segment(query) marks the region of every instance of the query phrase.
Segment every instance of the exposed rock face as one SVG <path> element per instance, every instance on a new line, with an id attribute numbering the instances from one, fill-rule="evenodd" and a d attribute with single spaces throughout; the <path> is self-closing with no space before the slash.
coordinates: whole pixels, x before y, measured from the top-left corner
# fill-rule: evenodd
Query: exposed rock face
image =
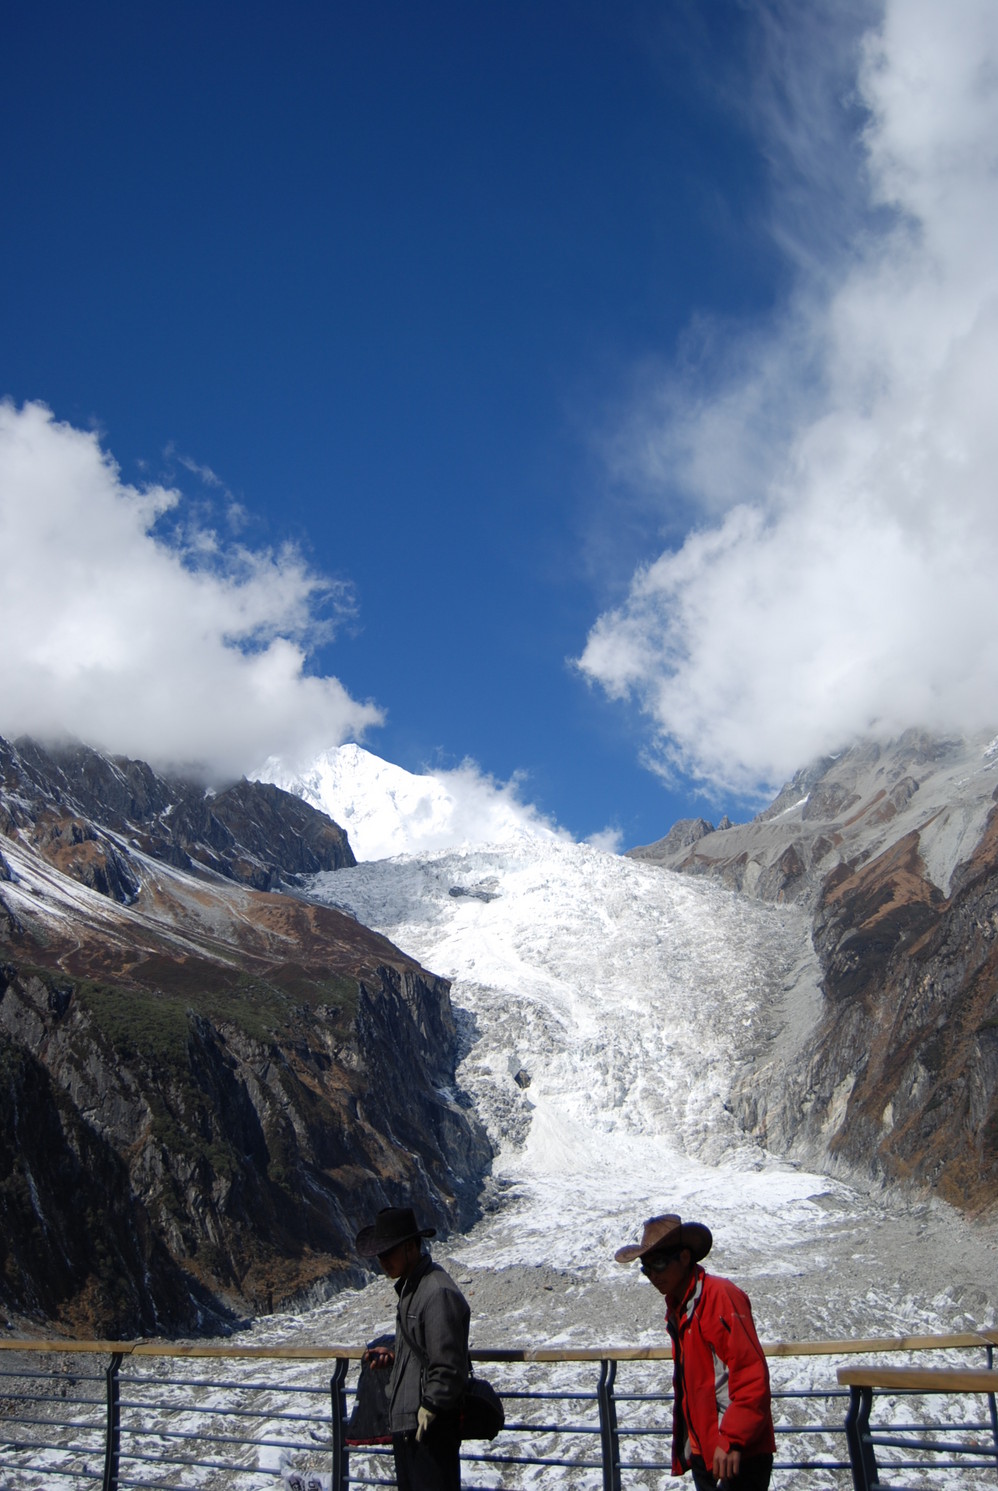
<path id="1" fill-rule="evenodd" d="M 190 1329 L 200 1320 L 222 1324 L 222 1312 L 192 1275 L 185 1275 L 157 1234 L 147 1210 L 133 1192 L 127 1166 L 112 1144 L 78 1112 L 44 1065 L 23 1043 L 0 1029 L 0 1206 L 3 1222 L 1 1244 L 4 1306 L 89 1332 L 95 1327 L 110 1334 L 153 1333 L 171 1324 Z M 7 990 L 18 983 L 17 971 L 9 966 L 0 975 Z M 53 991 L 35 988 L 42 1000 Z"/>
<path id="2" fill-rule="evenodd" d="M 675 854 L 680 853 L 715 831 L 714 825 L 702 818 L 678 820 L 663 839 L 650 846 L 639 846 L 627 851 L 628 857 L 662 863 Z"/>
<path id="3" fill-rule="evenodd" d="M 992 795 L 998 776 L 998 752 L 987 735 L 972 741 L 942 741 L 914 729 L 890 743 L 867 742 L 798 772 L 768 808 L 749 823 L 712 829 L 704 820 L 681 820 L 662 841 L 628 851 L 628 855 L 688 873 L 714 875 L 734 889 L 765 900 L 815 902 L 826 878 L 840 863 L 862 863 L 883 851 L 912 828 L 919 832 L 922 855 L 930 878 L 945 892 L 955 866 L 973 853 L 992 806 Z"/>
<path id="4" fill-rule="evenodd" d="M 219 1328 L 221 1321 L 351 1277 L 357 1269 L 352 1244 L 356 1230 L 379 1206 L 407 1199 L 444 1229 L 471 1221 L 492 1148 L 476 1118 L 452 1093 L 456 1042 L 448 985 L 344 913 L 247 885 L 260 867 L 286 878 L 350 850 L 334 824 L 279 789 L 245 784 L 195 806 L 178 834 L 160 781 L 142 763 L 106 762 L 87 751 L 49 777 L 43 751 L 3 748 L 0 802 L 4 871 L 0 904 L 0 1068 L 4 1074 L 0 1147 L 0 1301 L 74 1329 L 112 1336 Z M 119 795 L 101 824 L 97 781 Z M 189 853 L 208 844 L 216 836 L 214 865 Z M 171 863 L 187 854 L 197 875 Z"/>
<path id="5" fill-rule="evenodd" d="M 199 875 L 208 872 L 261 889 L 294 888 L 302 876 L 356 864 L 345 833 L 331 820 L 296 797 L 267 784 L 243 780 L 216 794 L 191 781 L 158 777 L 146 763 L 107 757 L 77 742 L 47 749 L 26 738 L 12 745 L 0 738 L 0 833 L 16 828 L 59 868 L 125 904 L 138 892 L 121 856 L 134 846 L 152 857 Z"/>
<path id="6" fill-rule="evenodd" d="M 820 969 L 821 1005 L 817 1025 L 788 1061 L 780 1052 L 746 1084 L 740 1103 L 743 1120 L 773 1147 L 809 1159 L 819 1156 L 892 1182 L 912 1182 L 975 1214 L 998 1207 L 998 807 L 998 755 L 992 742 L 943 742 L 912 732 L 891 745 L 868 744 L 799 775 L 755 822 L 699 840 L 690 851 L 674 846 L 660 857 L 686 873 L 713 873 L 735 887 L 771 899 L 802 899 L 813 907 L 813 941 Z"/>

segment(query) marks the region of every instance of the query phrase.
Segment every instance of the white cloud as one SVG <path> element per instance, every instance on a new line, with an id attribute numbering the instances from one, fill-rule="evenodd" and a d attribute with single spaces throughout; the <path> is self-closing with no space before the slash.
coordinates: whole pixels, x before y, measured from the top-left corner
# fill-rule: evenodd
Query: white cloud
<path id="1" fill-rule="evenodd" d="M 481 768 L 475 761 L 466 758 L 457 769 L 431 771 L 428 776 L 440 785 L 450 802 L 449 822 L 434 848 L 456 843 L 468 844 L 506 842 L 517 837 L 570 839 L 570 835 L 536 807 L 522 798 L 525 777 L 518 772 L 508 781 L 503 782 Z"/>
<path id="2" fill-rule="evenodd" d="M 258 552 L 224 542 L 202 523 L 181 521 L 179 494 L 153 485 L 140 490 L 126 484 L 94 435 L 56 421 L 44 405 L 0 405 L 0 551 L 4 556 L 0 666 L 0 732 L 45 737 L 67 732 L 114 751 L 166 765 L 199 765 L 215 776 L 241 773 L 271 752 L 303 757 L 357 734 L 382 719 L 376 706 L 353 700 L 337 679 L 306 674 L 307 650 L 351 608 L 347 589 L 310 571 L 295 548 Z"/>
<path id="3" fill-rule="evenodd" d="M 618 827 L 608 826 L 603 829 L 590 834 L 585 841 L 590 846 L 602 852 L 610 854 L 619 854 L 623 851 L 624 837 L 622 830 Z"/>
<path id="4" fill-rule="evenodd" d="M 673 379 L 640 414 L 623 437 L 618 470 L 627 460 L 668 497 L 699 505 L 700 518 L 680 546 L 639 568 L 624 603 L 598 618 L 579 665 L 613 696 L 635 697 L 655 725 L 658 769 L 676 768 L 744 792 L 773 785 L 814 755 L 859 734 L 907 727 L 979 729 L 998 715 L 995 577 L 998 572 L 998 420 L 993 409 L 998 367 L 998 13 L 991 0 L 958 0 L 943 13 L 932 0 L 891 0 L 858 56 L 855 89 L 867 111 L 865 173 L 854 180 L 868 194 L 865 220 L 849 205 L 850 243 L 799 274 L 796 293 L 764 338 L 747 331 L 737 340 L 734 375 L 692 390 Z M 827 112 L 794 118 L 792 129 L 826 129 Z M 784 8 L 787 25 L 805 24 L 809 8 Z M 798 236 L 803 215 L 795 196 L 791 213 Z"/>

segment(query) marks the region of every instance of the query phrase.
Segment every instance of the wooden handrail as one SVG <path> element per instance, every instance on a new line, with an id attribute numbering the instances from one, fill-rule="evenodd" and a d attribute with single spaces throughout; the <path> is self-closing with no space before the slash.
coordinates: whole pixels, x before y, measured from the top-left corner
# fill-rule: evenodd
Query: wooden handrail
<path id="1" fill-rule="evenodd" d="M 361 1359 L 365 1346 L 262 1346 L 158 1342 L 145 1339 L 123 1342 L 33 1338 L 0 1338 L 0 1351 L 186 1358 L 228 1358 L 292 1360 Z M 827 1355 L 848 1355 L 998 1346 L 998 1329 L 947 1335 L 773 1343 L 763 1346 L 766 1355 L 773 1358 Z M 534 1348 L 472 1348 L 472 1360 L 486 1362 L 643 1361 L 671 1360 L 671 1346 L 652 1347 Z M 874 1367 L 839 1368 L 839 1381 L 845 1383 L 844 1372 L 863 1371 L 919 1371 L 923 1369 L 882 1369 Z"/>
<path id="2" fill-rule="evenodd" d="M 838 1368 L 837 1381 L 844 1386 L 877 1389 L 904 1389 L 921 1392 L 998 1393 L 998 1371 L 982 1369 L 918 1368 L 899 1368 L 858 1365 Z"/>
<path id="3" fill-rule="evenodd" d="M 777 1343 L 763 1345 L 764 1354 L 771 1357 L 810 1355 L 840 1355 L 870 1352 L 919 1351 L 988 1346 L 998 1346 L 998 1330 L 991 1329 L 979 1332 L 851 1340 L 847 1339 L 822 1341 L 810 1343 Z"/>

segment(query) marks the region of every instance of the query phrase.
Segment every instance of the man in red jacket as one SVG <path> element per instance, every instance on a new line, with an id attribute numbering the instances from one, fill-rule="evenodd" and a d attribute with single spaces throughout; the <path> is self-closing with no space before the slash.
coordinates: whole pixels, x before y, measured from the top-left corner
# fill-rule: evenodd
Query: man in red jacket
<path id="1" fill-rule="evenodd" d="M 699 1223 L 683 1223 L 678 1215 L 655 1216 L 644 1223 L 641 1242 L 619 1249 L 614 1258 L 625 1265 L 639 1258 L 642 1271 L 667 1302 L 666 1325 L 672 1339 L 674 1400 L 672 1470 L 676 1476 L 691 1468 L 697 1491 L 713 1491 L 722 1484 L 730 1491 L 767 1491 L 775 1446 L 767 1363 L 755 1330 L 748 1296 L 732 1282 L 707 1273 L 699 1264 L 712 1247 L 711 1230 Z"/>

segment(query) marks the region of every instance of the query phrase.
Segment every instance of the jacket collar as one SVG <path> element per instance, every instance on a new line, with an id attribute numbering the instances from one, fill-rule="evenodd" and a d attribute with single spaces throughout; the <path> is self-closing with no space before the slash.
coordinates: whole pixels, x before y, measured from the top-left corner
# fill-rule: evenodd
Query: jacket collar
<path id="1" fill-rule="evenodd" d="M 679 1306 L 675 1311 L 667 1303 L 667 1323 L 670 1329 L 680 1329 L 686 1326 L 692 1318 L 702 1293 L 705 1271 L 699 1264 L 695 1264 L 687 1290 Z"/>
<path id="2" fill-rule="evenodd" d="M 432 1257 L 427 1253 L 423 1253 L 413 1269 L 403 1278 L 394 1281 L 394 1288 L 400 1300 L 404 1291 L 412 1292 L 420 1280 L 432 1265 Z"/>

